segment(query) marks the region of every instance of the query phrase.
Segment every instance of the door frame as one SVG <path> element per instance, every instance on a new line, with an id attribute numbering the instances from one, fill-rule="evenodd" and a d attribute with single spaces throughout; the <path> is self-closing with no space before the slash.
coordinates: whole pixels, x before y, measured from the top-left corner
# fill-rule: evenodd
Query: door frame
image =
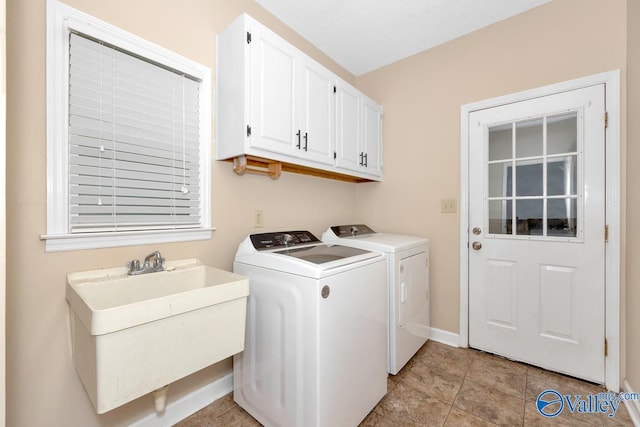
<path id="1" fill-rule="evenodd" d="M 460 207 L 460 306 L 459 347 L 469 347 L 469 243 L 468 239 L 469 221 L 469 121 L 471 112 L 499 106 L 600 84 L 605 84 L 605 109 L 608 114 L 608 126 L 605 130 L 606 173 L 605 178 L 606 199 L 605 218 L 608 228 L 608 242 L 605 246 L 605 335 L 608 346 L 608 354 L 605 358 L 605 384 L 607 389 L 618 392 L 620 388 L 620 326 L 621 222 L 620 218 L 621 206 L 620 115 L 620 69 L 602 73 L 477 102 L 461 106 Z"/>

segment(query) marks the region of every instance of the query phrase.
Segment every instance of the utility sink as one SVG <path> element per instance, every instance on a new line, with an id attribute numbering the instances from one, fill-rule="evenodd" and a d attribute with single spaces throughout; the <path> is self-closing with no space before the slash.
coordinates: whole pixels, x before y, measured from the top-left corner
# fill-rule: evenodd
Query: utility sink
<path id="1" fill-rule="evenodd" d="M 166 271 L 129 276 L 125 267 L 68 274 L 66 296 L 70 309 L 72 352 L 77 371 L 98 413 L 103 413 L 244 350 L 246 303 L 249 292 L 249 281 L 247 277 L 201 264 L 196 258 L 165 263 Z"/>

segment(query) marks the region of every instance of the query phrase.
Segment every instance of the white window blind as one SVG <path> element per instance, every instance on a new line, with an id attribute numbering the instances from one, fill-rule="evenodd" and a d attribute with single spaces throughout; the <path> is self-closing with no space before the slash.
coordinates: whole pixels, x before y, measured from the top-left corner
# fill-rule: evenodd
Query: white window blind
<path id="1" fill-rule="evenodd" d="M 201 227 L 201 213 L 199 109 L 200 81 L 184 74 L 148 61 L 108 45 L 75 33 L 70 33 L 69 98 L 69 226 L 72 233 L 137 230 L 169 229 Z"/>

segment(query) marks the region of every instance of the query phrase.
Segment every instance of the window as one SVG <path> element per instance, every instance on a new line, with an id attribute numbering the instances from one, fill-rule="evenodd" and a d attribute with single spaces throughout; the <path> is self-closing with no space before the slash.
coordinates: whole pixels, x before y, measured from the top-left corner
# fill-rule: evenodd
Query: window
<path id="1" fill-rule="evenodd" d="M 47 53 L 47 220 L 46 251 L 53 251 L 205 239 L 211 237 L 209 184 L 210 180 L 210 70 L 205 67 L 55 1 L 48 2 Z"/>
<path id="2" fill-rule="evenodd" d="M 571 112 L 494 126 L 489 128 L 488 163 L 488 196 L 487 201 L 489 233 L 493 235 L 532 236 L 580 240 L 581 236 L 582 208 L 582 186 L 578 184 L 582 180 L 579 126 L 579 117 L 576 111 Z"/>

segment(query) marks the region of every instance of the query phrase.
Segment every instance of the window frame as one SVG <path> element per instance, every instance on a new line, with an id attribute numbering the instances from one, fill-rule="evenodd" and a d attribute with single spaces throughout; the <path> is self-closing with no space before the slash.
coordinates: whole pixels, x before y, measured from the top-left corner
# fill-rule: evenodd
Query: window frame
<path id="1" fill-rule="evenodd" d="M 46 123 L 47 149 L 47 232 L 40 237 L 46 241 L 45 248 L 47 252 L 190 241 L 210 239 L 212 235 L 211 214 L 211 72 L 209 68 L 89 15 L 54 0 L 47 0 L 47 48 L 46 55 L 47 73 L 46 77 L 47 97 L 46 101 L 47 117 Z M 200 228 L 135 230 L 79 233 L 71 233 L 69 222 L 69 139 L 68 135 L 69 117 L 69 37 L 71 32 L 77 32 L 117 47 L 147 60 L 175 69 L 200 80 L 200 147 L 201 219 Z"/>

